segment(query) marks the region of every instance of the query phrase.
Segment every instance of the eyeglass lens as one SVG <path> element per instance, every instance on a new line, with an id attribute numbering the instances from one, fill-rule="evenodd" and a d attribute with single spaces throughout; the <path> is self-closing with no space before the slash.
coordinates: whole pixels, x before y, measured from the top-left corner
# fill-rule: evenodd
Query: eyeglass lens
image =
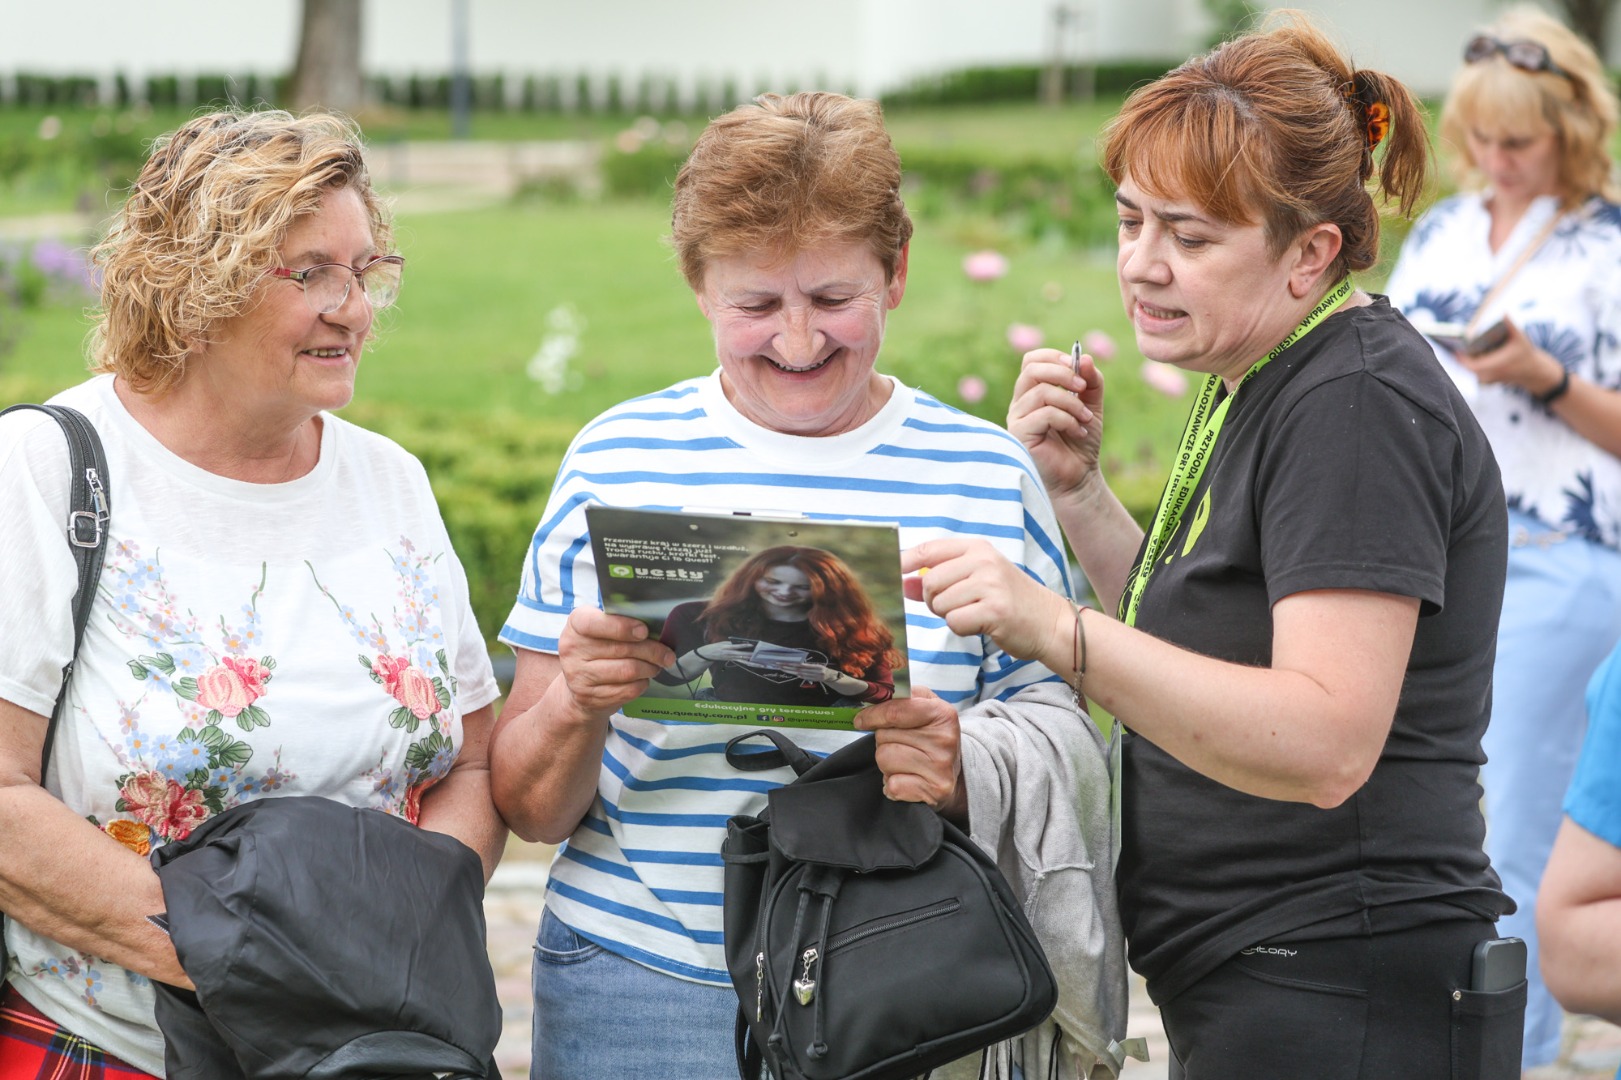
<path id="1" fill-rule="evenodd" d="M 353 281 L 359 276 L 364 291 L 373 309 L 382 309 L 392 304 L 398 296 L 402 279 L 403 267 L 399 262 L 386 258 L 373 260 L 359 272 L 341 264 L 326 264 L 314 267 L 305 272 L 303 282 L 306 301 L 317 313 L 324 314 L 337 310 L 347 299 Z"/>

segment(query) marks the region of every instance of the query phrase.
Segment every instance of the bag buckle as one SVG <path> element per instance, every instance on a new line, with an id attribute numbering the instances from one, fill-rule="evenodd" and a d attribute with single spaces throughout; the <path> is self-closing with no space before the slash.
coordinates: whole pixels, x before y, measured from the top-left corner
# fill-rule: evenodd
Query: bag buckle
<path id="1" fill-rule="evenodd" d="M 68 525 L 68 538 L 70 543 L 79 548 L 94 548 L 100 545 L 102 529 L 102 519 L 97 513 L 90 511 L 77 511 L 70 514 Z"/>
<path id="2" fill-rule="evenodd" d="M 75 547 L 93 549 L 101 544 L 103 526 L 107 518 L 107 505 L 104 492 L 97 470 L 93 468 L 85 468 L 85 477 L 95 510 L 71 511 L 68 520 L 68 540 Z"/>

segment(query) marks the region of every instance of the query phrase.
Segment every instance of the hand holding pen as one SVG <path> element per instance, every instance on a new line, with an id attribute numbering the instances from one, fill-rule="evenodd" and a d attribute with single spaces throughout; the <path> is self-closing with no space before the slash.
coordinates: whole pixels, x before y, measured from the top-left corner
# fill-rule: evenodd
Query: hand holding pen
<path id="1" fill-rule="evenodd" d="M 1025 355 L 1009 407 L 1007 428 L 1026 446 L 1050 491 L 1075 490 L 1097 472 L 1101 446 L 1103 381 L 1096 365 L 1077 340 L 1067 355 L 1053 348 L 1033 350 Z"/>

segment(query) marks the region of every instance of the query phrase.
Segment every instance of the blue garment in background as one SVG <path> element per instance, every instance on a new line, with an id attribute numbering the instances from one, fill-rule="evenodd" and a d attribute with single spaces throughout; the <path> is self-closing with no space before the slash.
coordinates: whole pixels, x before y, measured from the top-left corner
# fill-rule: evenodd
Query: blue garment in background
<path id="1" fill-rule="evenodd" d="M 1487 823 L 1486 849 L 1518 911 L 1499 920 L 1498 933 L 1527 941 L 1529 989 L 1523 1062 L 1527 1068 L 1554 1060 L 1559 1052 L 1563 1013 L 1541 979 L 1535 923 L 1535 899 L 1561 820 L 1561 799 L 1569 783 L 1587 722 L 1581 689 L 1621 637 L 1621 554 L 1609 547 L 1575 538 L 1550 543 L 1548 527 L 1521 513 L 1510 512 L 1510 533 L 1527 541 L 1511 548 L 1494 675 L 1492 719 L 1482 743 L 1489 760 L 1482 771 Z"/>

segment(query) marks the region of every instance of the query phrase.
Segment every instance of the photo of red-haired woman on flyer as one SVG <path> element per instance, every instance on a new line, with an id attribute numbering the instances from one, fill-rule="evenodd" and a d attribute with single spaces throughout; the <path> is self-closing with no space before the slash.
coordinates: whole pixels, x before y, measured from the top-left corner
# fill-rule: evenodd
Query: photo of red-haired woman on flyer
<path id="1" fill-rule="evenodd" d="M 677 661 L 655 678 L 662 684 L 694 687 L 706 671 L 711 685 L 696 691 L 694 697 L 788 705 L 852 705 L 882 702 L 894 695 L 893 669 L 904 661 L 891 633 L 849 567 L 835 555 L 821 548 L 781 545 L 758 552 L 732 573 L 709 600 L 679 604 L 669 612 L 659 639 L 677 653 Z"/>

